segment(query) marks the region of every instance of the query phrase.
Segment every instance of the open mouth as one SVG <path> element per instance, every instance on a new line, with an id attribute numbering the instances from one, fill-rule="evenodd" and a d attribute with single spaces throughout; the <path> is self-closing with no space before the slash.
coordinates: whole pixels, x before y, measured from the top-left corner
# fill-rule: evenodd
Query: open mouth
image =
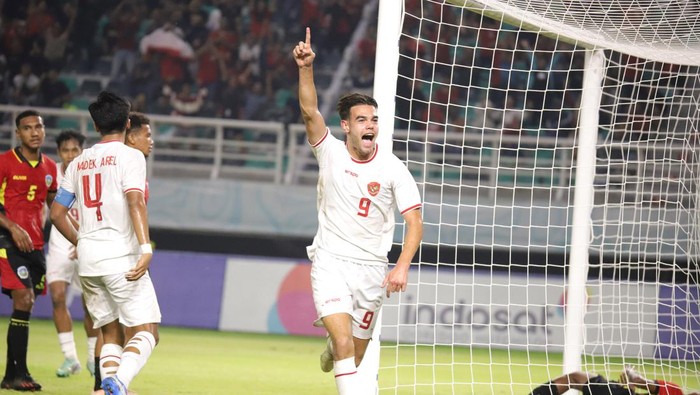
<path id="1" fill-rule="evenodd" d="M 362 136 L 362 140 L 366 141 L 370 141 L 370 142 L 374 140 L 375 134 L 373 133 L 368 133 L 363 135 Z"/>

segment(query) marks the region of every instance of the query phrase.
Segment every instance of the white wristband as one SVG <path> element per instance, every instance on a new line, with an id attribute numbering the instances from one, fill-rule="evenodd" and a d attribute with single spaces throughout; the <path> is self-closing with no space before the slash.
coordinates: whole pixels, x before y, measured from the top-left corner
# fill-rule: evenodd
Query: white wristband
<path id="1" fill-rule="evenodd" d="M 140 245 L 140 249 L 142 254 L 151 254 L 153 253 L 152 246 L 150 243 L 148 243 Z"/>

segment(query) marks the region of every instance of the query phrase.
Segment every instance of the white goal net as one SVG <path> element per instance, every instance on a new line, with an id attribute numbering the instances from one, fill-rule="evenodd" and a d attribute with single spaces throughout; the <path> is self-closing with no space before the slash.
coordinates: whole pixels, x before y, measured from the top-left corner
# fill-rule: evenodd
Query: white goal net
<path id="1" fill-rule="evenodd" d="M 525 394 L 549 379 L 574 370 L 596 371 L 616 381 L 623 366 L 631 364 L 648 377 L 673 381 L 687 390 L 700 390 L 699 191 L 700 57 L 700 2 L 651 0 L 585 1 L 456 1 L 404 0 L 400 31 L 393 153 L 404 159 L 423 190 L 425 238 L 410 277 L 409 291 L 387 300 L 383 313 L 379 392 L 409 394 Z"/>

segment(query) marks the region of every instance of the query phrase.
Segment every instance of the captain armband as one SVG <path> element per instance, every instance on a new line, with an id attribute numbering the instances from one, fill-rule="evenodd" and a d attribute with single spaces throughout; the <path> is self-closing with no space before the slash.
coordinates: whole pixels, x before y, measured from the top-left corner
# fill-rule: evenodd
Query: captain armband
<path id="1" fill-rule="evenodd" d="M 72 206 L 75 201 L 75 194 L 67 191 L 60 187 L 54 199 L 54 202 L 57 202 L 62 205 L 68 208 Z"/>

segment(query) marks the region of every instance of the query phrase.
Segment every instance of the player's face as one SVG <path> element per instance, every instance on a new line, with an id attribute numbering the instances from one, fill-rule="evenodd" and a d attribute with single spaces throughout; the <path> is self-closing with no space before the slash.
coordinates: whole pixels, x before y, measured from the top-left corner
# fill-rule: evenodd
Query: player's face
<path id="1" fill-rule="evenodd" d="M 58 155 L 63 165 L 66 166 L 78 156 L 82 153 L 82 148 L 77 140 L 71 138 L 61 143 L 61 145 L 58 149 Z"/>
<path id="2" fill-rule="evenodd" d="M 37 150 L 42 146 L 45 137 L 45 133 L 43 121 L 40 116 L 28 116 L 21 119 L 18 127 L 16 131 L 17 135 L 22 147 L 32 150 Z"/>
<path id="3" fill-rule="evenodd" d="M 341 125 L 345 131 L 347 136 L 346 142 L 348 150 L 353 158 L 360 160 L 367 160 L 374 154 L 378 132 L 378 118 L 376 108 L 370 105 L 358 105 L 351 108 L 350 113 L 350 118 L 346 121 L 341 121 Z"/>
<path id="4" fill-rule="evenodd" d="M 142 125 L 140 129 L 137 131 L 130 133 L 127 139 L 126 144 L 131 147 L 135 148 L 143 153 L 145 157 L 148 157 L 152 151 L 154 142 L 153 142 L 151 129 L 149 125 Z"/>

